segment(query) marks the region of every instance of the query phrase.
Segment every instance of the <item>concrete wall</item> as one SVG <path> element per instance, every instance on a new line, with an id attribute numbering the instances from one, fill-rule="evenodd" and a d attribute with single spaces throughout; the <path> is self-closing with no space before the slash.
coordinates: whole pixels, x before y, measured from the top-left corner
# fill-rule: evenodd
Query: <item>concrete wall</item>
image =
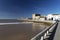
<path id="1" fill-rule="evenodd" d="M 38 20 L 43 21 L 45 20 L 45 18 L 41 18 Z"/>

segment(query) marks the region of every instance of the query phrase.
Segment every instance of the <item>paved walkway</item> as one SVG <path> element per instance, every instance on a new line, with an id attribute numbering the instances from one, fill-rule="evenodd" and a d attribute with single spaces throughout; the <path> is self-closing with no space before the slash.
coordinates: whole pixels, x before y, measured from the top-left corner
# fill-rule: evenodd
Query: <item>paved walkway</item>
<path id="1" fill-rule="evenodd" d="M 58 25 L 55 35 L 53 40 L 60 40 L 60 23 L 59 21 Z"/>

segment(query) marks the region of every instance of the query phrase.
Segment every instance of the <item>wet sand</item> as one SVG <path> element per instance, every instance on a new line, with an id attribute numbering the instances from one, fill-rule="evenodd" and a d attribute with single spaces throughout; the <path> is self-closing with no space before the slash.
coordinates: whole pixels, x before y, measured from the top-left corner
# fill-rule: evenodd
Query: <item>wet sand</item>
<path id="1" fill-rule="evenodd" d="M 28 23 L 26 24 L 14 24 L 4 25 L 0 25 L 0 40 L 29 40 L 33 37 L 44 29 L 46 28 L 44 24 L 42 23 Z"/>

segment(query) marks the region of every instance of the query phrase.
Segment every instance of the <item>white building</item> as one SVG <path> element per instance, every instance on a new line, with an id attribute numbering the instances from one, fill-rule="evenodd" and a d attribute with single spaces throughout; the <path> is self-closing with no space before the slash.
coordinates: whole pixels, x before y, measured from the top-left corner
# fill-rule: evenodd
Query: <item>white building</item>
<path id="1" fill-rule="evenodd" d="M 60 20 L 60 15 L 58 14 L 48 14 L 47 16 L 47 20 Z"/>
<path id="2" fill-rule="evenodd" d="M 44 16 L 40 16 L 40 19 L 38 20 L 42 21 L 46 20 L 46 17 Z"/>
<path id="3" fill-rule="evenodd" d="M 44 21 L 45 19 L 45 17 L 40 15 L 41 14 L 32 14 L 32 18 L 33 20 L 37 20 Z"/>
<path id="4" fill-rule="evenodd" d="M 39 20 L 40 18 L 40 14 L 32 14 L 32 19 L 35 20 Z"/>

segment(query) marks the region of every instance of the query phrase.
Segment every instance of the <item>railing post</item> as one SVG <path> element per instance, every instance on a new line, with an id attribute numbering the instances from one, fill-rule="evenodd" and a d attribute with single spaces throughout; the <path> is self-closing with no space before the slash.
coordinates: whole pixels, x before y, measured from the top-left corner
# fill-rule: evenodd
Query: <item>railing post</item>
<path id="1" fill-rule="evenodd" d="M 46 38 L 47 34 L 45 32 L 44 36 L 44 40 Z"/>
<path id="2" fill-rule="evenodd" d="M 47 34 L 48 36 L 49 31 L 48 29 Z"/>
<path id="3" fill-rule="evenodd" d="M 44 38 L 42 35 L 40 40 L 43 40 Z"/>

